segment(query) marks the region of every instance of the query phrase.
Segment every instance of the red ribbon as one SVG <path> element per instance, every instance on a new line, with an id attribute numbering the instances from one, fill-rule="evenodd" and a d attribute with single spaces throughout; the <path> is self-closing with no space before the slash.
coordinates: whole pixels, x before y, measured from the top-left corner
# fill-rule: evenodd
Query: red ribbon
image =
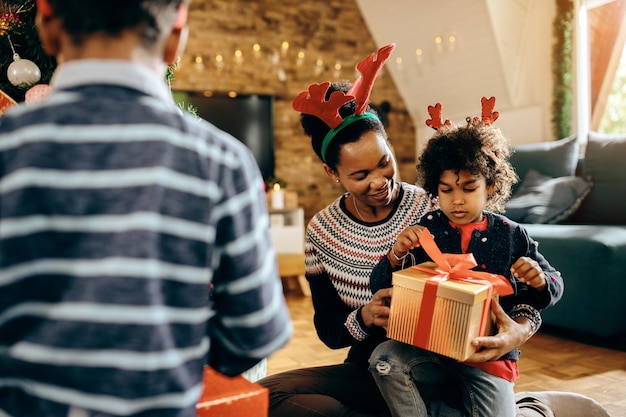
<path id="1" fill-rule="evenodd" d="M 470 270 L 478 264 L 472 254 L 443 254 L 437 246 L 432 235 L 427 229 L 423 229 L 420 239 L 420 243 L 424 250 L 437 265 L 434 269 L 416 266 L 412 268 L 435 275 L 426 281 L 423 294 L 417 325 L 419 331 L 415 331 L 414 338 L 414 345 L 426 348 L 430 337 L 437 291 L 439 283 L 450 279 L 483 284 L 488 286 L 487 298 L 485 302 L 487 307 L 494 289 L 502 296 L 513 294 L 513 290 L 507 278 L 501 275 L 485 272 Z M 489 308 L 484 307 L 480 328 L 480 334 L 484 333 Z"/>

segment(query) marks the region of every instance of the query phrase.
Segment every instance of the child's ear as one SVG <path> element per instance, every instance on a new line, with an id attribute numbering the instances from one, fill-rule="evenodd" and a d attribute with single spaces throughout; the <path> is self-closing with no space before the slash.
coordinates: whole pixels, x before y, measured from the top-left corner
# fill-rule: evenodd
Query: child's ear
<path id="1" fill-rule="evenodd" d="M 43 50 L 50 56 L 57 56 L 60 52 L 60 37 L 59 39 L 61 28 L 59 19 L 57 19 L 51 6 L 47 0 L 37 0 L 37 9 L 35 23 Z"/>
<path id="2" fill-rule="evenodd" d="M 187 42 L 188 36 L 188 29 L 186 26 L 180 29 L 173 29 L 172 33 L 168 37 L 165 44 L 163 60 L 169 66 L 173 65 L 176 61 L 182 54 L 185 48 Z"/>
<path id="3" fill-rule="evenodd" d="M 185 4 L 181 4 L 178 9 L 178 13 L 171 32 L 166 40 L 164 52 L 164 62 L 168 65 L 173 65 L 176 61 L 178 57 L 182 55 L 186 45 L 188 37 L 188 27 L 186 26 L 188 14 L 188 6 Z"/>
<path id="4" fill-rule="evenodd" d="M 41 15 L 43 17 L 51 17 L 53 14 L 52 8 L 48 1 L 49 0 L 38 0 L 36 1 L 37 7 L 37 14 Z"/>

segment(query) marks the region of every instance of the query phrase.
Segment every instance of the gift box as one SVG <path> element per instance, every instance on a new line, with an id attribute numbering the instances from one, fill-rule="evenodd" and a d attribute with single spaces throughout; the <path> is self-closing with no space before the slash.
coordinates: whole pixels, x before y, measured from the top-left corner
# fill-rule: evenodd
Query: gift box
<path id="1" fill-rule="evenodd" d="M 393 295 L 391 301 L 387 333 L 387 337 L 403 342 L 461 361 L 465 360 L 476 351 L 470 342 L 477 337 L 492 334 L 491 298 L 496 294 L 508 295 L 514 292 L 506 277 L 485 272 L 472 270 L 477 264 L 472 254 L 443 254 L 436 245 L 433 236 L 425 228 L 420 235 L 420 244 L 433 261 L 392 273 Z"/>
<path id="2" fill-rule="evenodd" d="M 390 308 L 387 337 L 462 361 L 475 352 L 470 342 L 476 337 L 484 335 L 492 326 L 489 297 L 490 293 L 488 285 L 458 280 L 448 280 L 436 283 L 436 294 L 434 300 L 431 300 L 431 311 L 426 311 L 426 303 L 424 297 L 425 287 L 434 274 L 411 267 L 400 271 L 394 272 L 392 276 L 393 295 Z M 424 263 L 420 267 L 435 268 L 435 263 Z"/>
<path id="3" fill-rule="evenodd" d="M 203 378 L 204 388 L 197 405 L 197 417 L 267 417 L 269 405 L 269 393 L 268 389 L 261 386 L 248 380 L 242 376 L 230 377 L 221 374 L 209 367 L 205 366 Z"/>
<path id="4" fill-rule="evenodd" d="M 17 105 L 16 101 L 7 94 L 4 92 L 0 90 L 0 115 L 6 112 L 7 109 L 11 107 Z"/>

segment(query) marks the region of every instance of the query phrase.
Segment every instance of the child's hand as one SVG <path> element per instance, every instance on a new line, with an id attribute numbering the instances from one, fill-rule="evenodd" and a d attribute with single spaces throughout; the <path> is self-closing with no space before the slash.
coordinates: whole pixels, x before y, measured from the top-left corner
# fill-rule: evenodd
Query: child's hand
<path id="1" fill-rule="evenodd" d="M 402 258 L 412 249 L 420 246 L 419 239 L 421 235 L 424 228 L 423 226 L 413 225 L 415 226 L 410 226 L 400 233 L 395 244 L 392 247 L 390 251 L 393 255 L 389 258 Z"/>
<path id="2" fill-rule="evenodd" d="M 546 285 L 546 280 L 543 272 L 536 261 L 528 257 L 521 257 L 512 265 L 511 270 L 512 274 L 521 281 L 536 289 L 543 289 Z"/>

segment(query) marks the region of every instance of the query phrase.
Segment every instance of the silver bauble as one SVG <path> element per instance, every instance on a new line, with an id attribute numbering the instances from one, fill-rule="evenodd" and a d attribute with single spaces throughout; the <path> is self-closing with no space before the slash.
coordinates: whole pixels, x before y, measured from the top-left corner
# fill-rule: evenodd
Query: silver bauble
<path id="1" fill-rule="evenodd" d="M 20 88 L 27 88 L 37 83 L 41 78 L 41 72 L 38 66 L 33 62 L 27 59 L 21 59 L 17 53 L 14 53 L 13 57 L 14 61 L 9 66 L 7 70 L 7 77 L 11 84 Z"/>

